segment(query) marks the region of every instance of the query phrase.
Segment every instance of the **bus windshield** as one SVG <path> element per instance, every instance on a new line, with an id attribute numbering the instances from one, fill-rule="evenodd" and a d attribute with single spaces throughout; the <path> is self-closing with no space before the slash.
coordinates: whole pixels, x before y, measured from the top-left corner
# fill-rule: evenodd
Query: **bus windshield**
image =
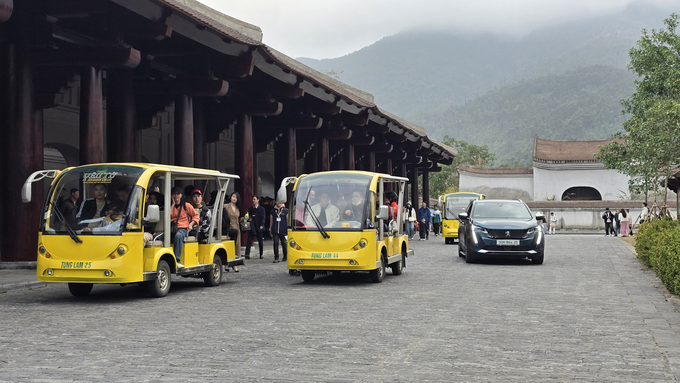
<path id="1" fill-rule="evenodd" d="M 121 233 L 124 229 L 129 230 L 140 229 L 140 209 L 143 190 L 135 186 L 138 178 L 145 169 L 139 167 L 116 165 L 94 165 L 80 167 L 63 172 L 53 187 L 53 192 L 46 205 L 46 210 L 42 220 L 42 229 L 44 234 L 76 234 L 95 235 L 102 234 L 109 235 Z"/>
<path id="2" fill-rule="evenodd" d="M 471 200 L 475 200 L 479 199 L 479 195 L 475 194 L 467 193 L 457 193 L 446 196 L 446 200 L 445 219 L 458 219 L 458 214 L 464 212 L 468 205 Z"/>
<path id="3" fill-rule="evenodd" d="M 330 172 L 313 174 L 300 179 L 296 188 L 292 211 L 294 211 L 292 229 L 297 230 L 326 231 L 358 231 L 372 226 L 371 219 L 371 203 L 366 203 L 373 199 L 369 193 L 369 187 L 373 176 L 356 173 L 348 173 Z"/>

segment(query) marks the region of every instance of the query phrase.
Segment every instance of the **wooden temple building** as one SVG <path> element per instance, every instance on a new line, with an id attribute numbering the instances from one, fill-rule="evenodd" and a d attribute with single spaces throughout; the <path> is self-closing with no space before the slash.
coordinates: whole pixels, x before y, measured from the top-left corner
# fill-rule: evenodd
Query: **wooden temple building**
<path id="1" fill-rule="evenodd" d="M 263 44 L 261 29 L 223 14 L 192 0 L 0 0 L 0 221 L 0 262 L 35 261 L 38 221 L 43 201 L 39 197 L 29 204 L 22 204 L 19 192 L 27 176 L 36 170 L 102 162 L 152 162 L 216 169 L 240 175 L 235 187 L 245 201 L 262 190 L 260 183 L 277 184 L 283 177 L 324 170 L 361 169 L 409 177 L 411 200 L 419 200 L 418 177 L 422 175 L 424 200 L 429 200 L 428 173 L 440 171 L 440 164 L 451 164 L 456 151 L 428 137 L 425 130 L 379 108 L 371 95 L 316 71 Z M 43 185 L 34 182 L 33 195 L 45 195 Z"/>

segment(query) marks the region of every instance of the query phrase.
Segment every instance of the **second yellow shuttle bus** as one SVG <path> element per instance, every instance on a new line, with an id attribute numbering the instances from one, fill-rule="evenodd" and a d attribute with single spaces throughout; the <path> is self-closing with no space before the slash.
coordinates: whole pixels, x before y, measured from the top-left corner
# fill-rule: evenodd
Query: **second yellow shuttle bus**
<path id="1" fill-rule="evenodd" d="M 439 206 L 441 206 L 442 214 L 442 235 L 444 238 L 446 244 L 454 244 L 458 237 L 458 231 L 459 225 L 458 214 L 463 212 L 471 200 L 484 199 L 487 197 L 483 194 L 468 192 L 456 192 L 439 197 Z"/>

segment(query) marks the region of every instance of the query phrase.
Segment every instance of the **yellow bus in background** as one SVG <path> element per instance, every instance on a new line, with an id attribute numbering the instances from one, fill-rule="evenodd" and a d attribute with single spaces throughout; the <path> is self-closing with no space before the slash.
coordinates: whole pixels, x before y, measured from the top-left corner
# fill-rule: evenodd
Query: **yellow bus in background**
<path id="1" fill-rule="evenodd" d="M 349 272 L 368 272 L 372 281 L 378 283 L 383 281 L 388 266 L 394 275 L 400 275 L 406 265 L 406 258 L 414 253 L 409 248 L 408 237 L 403 230 L 403 197 L 407 178 L 362 171 L 328 171 L 284 179 L 277 195 L 278 201 L 287 201 L 286 185 L 293 184 L 293 195 L 289 216 L 287 267 L 291 271 L 299 270 L 304 281 L 312 282 L 317 274 Z M 396 209 L 389 208 L 388 199 L 399 205 Z"/>
<path id="2" fill-rule="evenodd" d="M 26 181 L 22 190 L 22 201 L 31 201 L 31 183 L 44 178 L 53 178 L 44 203 L 39 229 L 37 259 L 37 279 L 41 281 L 67 283 L 71 294 L 80 297 L 87 296 L 95 284 L 121 284 L 138 283 L 144 285 L 153 297 L 163 297 L 170 291 L 171 274 L 186 277 L 202 278 L 207 286 L 217 286 L 221 283 L 223 267 L 242 264 L 242 258 L 235 259 L 234 241 L 222 236 L 222 222 L 223 204 L 230 180 L 239 177 L 212 170 L 163 165 L 136 163 L 105 163 L 68 168 L 62 171 L 48 170 L 35 172 Z M 199 241 L 191 235 L 185 239 L 179 264 L 176 259 L 171 242 L 171 188 L 177 184 L 191 184 L 196 182 L 217 192 L 211 208 L 212 218 L 208 232 L 213 235 Z M 80 213 L 67 212 L 62 207 L 64 198 L 74 189 L 78 189 L 83 197 Z M 154 204 L 146 203 L 150 192 L 157 187 L 164 199 Z M 93 217 L 83 210 L 96 211 Z"/>
<path id="3" fill-rule="evenodd" d="M 471 200 L 485 199 L 487 197 L 483 194 L 468 192 L 458 192 L 445 195 L 439 197 L 439 206 L 441 206 L 442 216 L 442 235 L 444 238 L 446 244 L 454 244 L 458 237 L 458 231 L 459 225 L 458 214 L 464 212 L 466 208 Z"/>

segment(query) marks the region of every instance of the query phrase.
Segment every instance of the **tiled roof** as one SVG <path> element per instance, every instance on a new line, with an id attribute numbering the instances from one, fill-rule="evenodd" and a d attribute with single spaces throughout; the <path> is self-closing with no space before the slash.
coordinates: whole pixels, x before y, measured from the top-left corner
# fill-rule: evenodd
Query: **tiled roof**
<path id="1" fill-rule="evenodd" d="M 223 34 L 231 40 L 249 45 L 262 46 L 262 30 L 256 26 L 231 17 L 209 7 L 195 0 L 154 0 L 159 3 L 167 6 L 196 20 L 212 28 L 216 31 Z"/>
<path id="2" fill-rule="evenodd" d="M 334 92 L 359 106 L 371 108 L 375 106 L 373 95 L 369 93 L 350 86 L 338 80 L 313 69 L 290 57 L 266 45 L 263 48 L 273 59 L 293 72 L 306 78 L 316 83 L 320 86 Z"/>
<path id="3" fill-rule="evenodd" d="M 535 136 L 534 143 L 533 157 L 534 161 L 547 162 L 587 162 L 597 162 L 594 156 L 599 150 L 599 147 L 612 143 L 613 139 L 599 140 L 552 140 Z"/>
<path id="4" fill-rule="evenodd" d="M 458 169 L 459 170 L 471 173 L 480 174 L 490 174 L 488 175 L 496 174 L 500 175 L 507 174 L 533 174 L 533 168 L 516 168 L 502 167 L 494 168 L 488 167 L 466 166 L 459 166 Z"/>

